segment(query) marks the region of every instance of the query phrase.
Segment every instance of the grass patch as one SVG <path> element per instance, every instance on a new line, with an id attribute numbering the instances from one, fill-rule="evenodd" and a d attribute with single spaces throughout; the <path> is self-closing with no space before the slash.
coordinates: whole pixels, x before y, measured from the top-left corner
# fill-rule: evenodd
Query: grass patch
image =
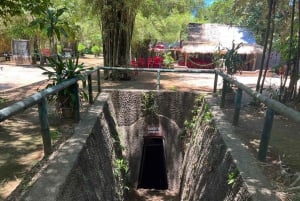
<path id="1" fill-rule="evenodd" d="M 8 99 L 2 98 L 0 96 L 0 105 L 6 102 L 7 100 Z"/>
<path id="2" fill-rule="evenodd" d="M 8 100 L 9 99 L 1 98 L 0 96 L 0 109 L 1 109 L 7 106 Z"/>

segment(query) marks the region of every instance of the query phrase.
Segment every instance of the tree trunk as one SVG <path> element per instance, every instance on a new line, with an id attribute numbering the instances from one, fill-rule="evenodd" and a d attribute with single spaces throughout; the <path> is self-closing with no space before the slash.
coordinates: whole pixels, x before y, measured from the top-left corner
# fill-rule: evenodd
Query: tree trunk
<path id="1" fill-rule="evenodd" d="M 299 53 L 300 55 L 300 26 L 298 26 L 298 45 L 297 60 L 296 65 L 297 63 L 296 67 L 297 65 L 297 76 L 299 73 L 300 57 Z M 300 24 L 300 3 L 298 3 L 298 24 Z M 300 87 L 299 85 L 298 94 L 296 98 L 296 102 L 300 102 Z M 297 89 L 297 82 L 298 84 L 299 76 L 297 79 L 296 85 L 295 83 L 295 85 Z"/>
<path id="2" fill-rule="evenodd" d="M 292 55 L 293 38 L 294 32 L 294 22 L 295 10 L 296 0 L 293 0 L 292 3 L 292 11 L 291 22 L 290 39 L 290 44 L 288 57 L 287 68 L 285 73 L 285 77 L 284 82 L 282 86 L 280 86 L 280 95 L 281 95 L 285 88 L 288 76 L 289 75 L 291 71 Z M 285 98 L 284 102 L 288 100 L 293 95 L 291 95 L 293 92 L 292 86 L 290 89 L 290 87 L 286 90 L 285 91 Z M 293 73 L 292 71 L 292 77 L 293 75 L 294 71 Z M 292 82 L 292 81 L 293 80 L 289 81 Z M 290 85 L 291 87 L 291 82 Z M 295 66 L 294 67 L 295 69 Z M 281 97 L 280 98 L 281 100 Z"/>
<path id="3" fill-rule="evenodd" d="M 271 19 L 270 24 L 271 22 L 270 35 L 270 39 L 266 41 L 270 42 L 269 43 L 268 54 L 266 62 L 265 69 L 263 76 L 263 77 L 260 88 L 260 93 L 262 93 L 264 85 L 265 80 L 269 66 L 270 57 L 272 49 L 273 43 L 273 38 L 275 26 L 276 9 L 276 1 L 272 1 L 271 4 L 272 2 L 271 8 L 272 12 Z"/>
<path id="4" fill-rule="evenodd" d="M 136 12 L 133 8 L 127 5 L 126 1 L 117 1 L 111 0 L 106 2 L 103 6 L 101 14 L 102 22 L 103 49 L 104 57 L 104 66 L 128 66 L 130 62 L 130 46 L 132 38 L 133 29 Z M 108 78 L 108 71 L 105 72 L 105 77 Z M 113 72 L 112 74 L 119 73 L 117 72 Z M 108 4 L 110 9 L 108 9 Z"/>
<path id="5" fill-rule="evenodd" d="M 272 10 L 273 0 L 268 0 L 269 7 L 268 18 L 267 28 L 266 30 L 264 42 L 264 46 L 262 58 L 261 62 L 260 69 L 259 73 L 256 87 L 256 91 L 259 91 L 261 83 L 262 74 L 264 67 L 264 62 L 267 49 L 268 45 L 268 41 L 270 33 L 271 19 L 272 14 Z"/>
<path id="6" fill-rule="evenodd" d="M 36 34 L 34 37 L 34 42 L 33 47 L 34 51 L 33 52 L 32 63 L 33 65 L 37 63 L 38 48 L 38 38 Z"/>

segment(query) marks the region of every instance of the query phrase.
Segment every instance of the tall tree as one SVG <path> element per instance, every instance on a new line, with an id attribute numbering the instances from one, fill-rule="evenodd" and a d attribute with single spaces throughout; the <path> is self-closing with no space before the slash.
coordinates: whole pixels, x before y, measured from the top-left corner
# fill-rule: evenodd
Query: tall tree
<path id="1" fill-rule="evenodd" d="M 271 7 L 271 12 L 270 21 L 271 25 L 269 33 L 270 36 L 268 40 L 267 39 L 268 46 L 267 50 L 268 50 L 267 54 L 266 63 L 265 65 L 263 77 L 260 86 L 260 93 L 262 93 L 264 86 L 265 79 L 267 74 L 267 72 L 269 69 L 269 64 L 272 50 L 274 34 L 275 26 L 276 7 L 276 0 L 272 0 L 274 1 L 270 1 Z M 264 62 L 262 59 L 262 66 Z"/>
<path id="2" fill-rule="evenodd" d="M 103 43 L 104 63 L 105 66 L 123 66 L 129 64 L 130 52 L 130 46 L 132 38 L 133 30 L 135 19 L 138 9 L 142 1 L 138 0 L 117 0 L 119 1 L 111 0 L 85 0 L 95 6 L 94 7 L 96 12 L 101 18 L 101 23 Z"/>
<path id="3" fill-rule="evenodd" d="M 297 90 L 297 84 L 299 80 L 299 72 L 300 58 L 300 54 L 299 56 L 300 52 L 300 4 L 298 1 L 298 26 L 299 24 L 298 29 L 298 46 L 297 51 L 296 64 L 295 75 L 298 77 L 294 79 L 298 81 L 295 81 L 295 90 Z M 298 91 L 298 92 L 295 102 L 300 102 L 300 85 Z M 297 94 L 297 91 L 296 92 Z"/>
<path id="4" fill-rule="evenodd" d="M 300 43 L 300 35 L 299 37 L 300 31 L 300 26 L 298 23 L 298 35 L 296 41 L 297 39 L 297 49 L 295 50 L 296 54 L 294 57 L 295 57 L 293 60 L 293 65 L 291 65 L 291 63 L 292 62 L 288 62 L 287 73 L 286 71 L 287 76 L 291 70 L 291 73 L 289 86 L 286 92 L 286 99 L 289 100 L 296 98 L 297 94 L 297 83 L 299 79 L 299 63 Z M 293 0 L 292 3 L 292 18 L 291 18 L 293 26 L 292 24 L 291 29 L 291 37 L 289 59 L 291 61 L 292 59 L 292 57 L 293 41 L 292 41 L 294 33 L 294 27 L 293 25 L 300 22 L 300 5 L 298 2 L 298 20 L 295 20 L 294 17 L 296 10 L 295 11 L 296 5 L 296 0 Z M 284 87 L 287 79 L 287 78 L 285 80 Z M 293 22 L 296 21 L 296 23 Z"/>
<path id="5" fill-rule="evenodd" d="M 237 24 L 236 25 L 247 27 L 250 30 L 255 34 L 257 43 L 262 45 L 265 37 L 266 29 L 267 20 L 266 22 L 268 12 L 267 8 L 268 8 L 266 1 L 246 0 L 236 0 L 232 10 L 234 11 Z"/>
<path id="6" fill-rule="evenodd" d="M 182 19 L 183 13 L 190 13 L 196 7 L 200 9 L 199 7 L 204 4 L 203 0 L 191 0 L 187 1 L 183 0 L 169 0 L 165 1 L 157 0 L 149 0 L 145 1 L 137 0 L 123 0 L 119 1 L 107 0 L 85 0 L 90 3 L 91 3 L 96 10 L 101 19 L 104 57 L 104 64 L 108 66 L 125 65 L 129 65 L 130 53 L 130 47 L 134 29 L 134 25 L 137 14 L 138 16 L 137 23 L 141 22 L 135 30 L 135 43 L 138 48 L 138 43 L 145 44 L 145 41 L 160 40 L 174 41 L 174 39 L 179 39 L 179 37 L 182 27 L 181 23 L 177 23 L 183 20 Z M 188 19 L 187 15 L 183 18 Z M 196 6 L 195 2 L 200 4 Z"/>
<path id="7" fill-rule="evenodd" d="M 67 36 L 66 30 L 65 29 L 68 25 L 68 23 L 61 18 L 61 17 L 66 10 L 66 8 L 60 8 L 58 9 L 51 7 L 47 9 L 39 16 L 39 17 L 32 21 L 31 25 L 34 26 L 39 26 L 40 30 L 45 31 L 49 40 L 51 54 L 56 55 L 57 51 L 56 44 L 56 39 L 60 40 L 61 39 L 61 35 Z"/>
<path id="8" fill-rule="evenodd" d="M 266 31 L 264 42 L 264 45 L 262 58 L 261 62 L 260 69 L 257 81 L 256 87 L 256 91 L 259 91 L 261 84 L 262 75 L 264 68 L 265 60 L 268 47 L 269 37 L 270 39 L 270 33 L 272 21 L 272 11 L 274 0 L 268 0 L 268 9 L 269 7 L 268 16 L 268 21 Z"/>
<path id="9" fill-rule="evenodd" d="M 208 15 L 207 15 L 209 22 L 214 23 L 232 24 L 235 25 L 238 23 L 239 18 L 236 18 L 235 15 L 235 10 L 233 9 L 235 1 L 233 0 L 217 0 L 209 7 L 208 8 Z"/>

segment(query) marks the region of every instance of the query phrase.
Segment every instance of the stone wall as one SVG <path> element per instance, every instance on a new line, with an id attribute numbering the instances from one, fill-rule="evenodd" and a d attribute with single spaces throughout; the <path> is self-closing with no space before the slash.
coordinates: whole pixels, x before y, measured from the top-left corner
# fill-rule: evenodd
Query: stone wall
<path id="1" fill-rule="evenodd" d="M 102 93 L 97 99 L 75 129 L 74 135 L 53 154 L 46 165 L 34 180 L 33 185 L 29 187 L 27 192 L 16 200 L 44 201 L 93 200 L 97 201 L 118 200 L 126 200 L 123 194 L 123 178 L 116 173 L 115 161 L 124 157 L 129 161 L 129 187 L 137 188 L 138 176 L 142 154 L 143 140 L 147 133 L 147 124 L 145 119 L 141 114 L 141 98 L 146 91 L 124 91 L 111 91 L 110 94 Z M 159 128 L 165 143 L 167 173 L 169 189 L 178 192 L 182 201 L 227 201 L 231 200 L 242 201 L 248 200 L 261 201 L 278 200 L 270 189 L 268 183 L 258 167 L 257 162 L 234 135 L 231 129 L 231 125 L 225 122 L 222 113 L 212 98 L 206 98 L 209 104 L 215 121 L 209 123 L 202 121 L 206 110 L 203 106 L 193 133 L 184 144 L 180 137 L 182 133 L 185 120 L 191 120 L 195 98 L 200 95 L 194 93 L 182 92 L 161 91 L 155 93 L 158 105 Z M 231 182 L 228 181 L 231 174 Z"/>
<path id="2" fill-rule="evenodd" d="M 116 129 L 116 125 L 108 107 L 109 94 L 101 94 L 90 109 L 87 115 L 83 116 L 78 126 L 76 126 L 74 135 L 63 144 L 57 152 L 53 153 L 51 157 L 32 186 L 28 188 L 28 191 L 16 200 L 41 201 L 75 201 L 91 200 L 96 201 L 119 200 L 123 200 L 123 190 L 122 183 L 115 173 L 115 167 L 114 162 L 117 158 L 121 158 L 121 154 L 119 144 L 115 143 L 118 137 Z"/>
<path id="3" fill-rule="evenodd" d="M 185 201 L 229 201 L 233 200 L 238 201 L 247 201 L 245 200 L 262 201 L 279 200 L 271 190 L 270 185 L 267 181 L 261 170 L 257 165 L 257 161 L 243 145 L 243 143 L 235 136 L 230 123 L 224 121 L 223 114 L 214 98 L 210 97 L 206 97 L 207 103 L 203 100 L 203 104 L 210 104 L 210 111 L 213 115 L 213 119 L 209 123 L 203 120 L 206 111 L 203 106 L 199 114 L 196 126 L 192 135 L 189 140 L 187 147 L 187 151 L 184 158 L 180 194 L 180 200 Z"/>
<path id="4" fill-rule="evenodd" d="M 199 107 L 202 108 L 197 117 L 197 123 L 192 134 L 189 138 L 186 152 L 183 164 L 183 176 L 181 180 L 181 187 L 180 192 L 181 200 L 198 201 L 208 201 L 245 200 L 249 200 L 250 196 L 246 189 L 238 172 L 233 162 L 231 155 L 227 148 L 218 131 L 215 127 L 212 120 L 209 122 L 204 121 L 203 117 L 205 114 L 205 107 Z M 228 176 L 232 173 L 234 180 L 232 184 L 228 184 Z M 202 105 L 206 104 L 203 99 Z"/>
<path id="5" fill-rule="evenodd" d="M 165 148 L 168 183 L 169 189 L 175 190 L 179 190 L 181 174 L 181 164 L 183 160 L 183 151 L 182 142 L 179 136 L 182 133 L 184 121 L 190 119 L 192 115 L 191 112 L 195 98 L 198 94 L 185 92 L 164 91 L 155 92 L 155 95 L 158 107 L 159 121 L 159 128 L 163 136 Z M 149 91 L 137 91 L 121 90 L 119 91 L 111 91 L 112 106 L 111 107 L 114 111 L 118 124 L 121 142 L 124 148 L 124 155 L 128 158 L 129 164 L 129 184 L 132 188 L 136 188 L 138 184 L 138 178 L 140 169 L 144 136 L 147 136 L 146 129 L 148 125 L 145 119 L 141 114 L 141 99 L 144 93 Z"/>

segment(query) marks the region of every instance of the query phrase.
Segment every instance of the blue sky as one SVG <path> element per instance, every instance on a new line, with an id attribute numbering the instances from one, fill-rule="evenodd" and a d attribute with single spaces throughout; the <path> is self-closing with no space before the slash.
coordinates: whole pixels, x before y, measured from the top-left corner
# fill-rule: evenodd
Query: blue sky
<path id="1" fill-rule="evenodd" d="M 205 0 L 205 4 L 208 6 L 209 6 L 216 0 Z"/>
<path id="2" fill-rule="evenodd" d="M 206 7 L 207 5 L 207 7 L 214 3 L 216 0 L 204 0 L 205 4 Z M 198 12 L 197 7 L 193 9 L 192 13 L 192 17 L 198 16 L 197 15 Z"/>

